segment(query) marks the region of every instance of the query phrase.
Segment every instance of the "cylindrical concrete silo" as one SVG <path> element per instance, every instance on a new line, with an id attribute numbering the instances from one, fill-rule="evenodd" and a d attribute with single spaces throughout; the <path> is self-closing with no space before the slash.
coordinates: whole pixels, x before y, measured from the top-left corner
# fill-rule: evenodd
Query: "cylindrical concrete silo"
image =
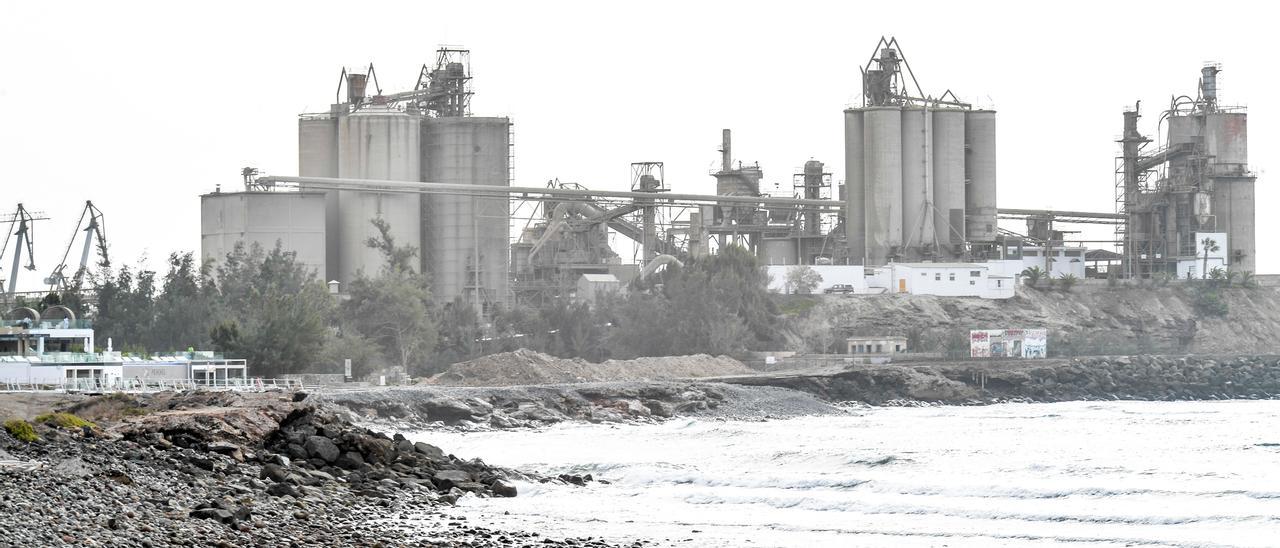
<path id="1" fill-rule="evenodd" d="M 303 115 L 299 120 L 299 175 L 305 177 L 338 177 L 338 109 L 345 109 L 346 105 L 335 105 L 333 111 L 328 114 Z M 328 259 L 324 271 L 316 273 L 324 277 L 325 281 L 339 279 L 338 250 L 338 191 L 325 191 L 325 255 Z"/>
<path id="2" fill-rule="evenodd" d="M 321 192 L 300 191 L 296 192 L 218 192 L 201 196 L 201 258 L 221 264 L 238 243 L 247 246 L 259 245 L 264 251 L 270 251 L 279 243 L 284 251 L 295 253 L 297 261 L 319 276 L 325 275 L 326 259 L 325 235 L 326 229 L 325 194 Z"/>
<path id="3" fill-rule="evenodd" d="M 339 118 L 338 129 L 339 155 L 338 175 L 343 178 L 380 179 L 402 181 L 420 181 L 419 118 L 387 108 L 366 107 L 356 112 Z M 345 190 L 338 192 L 338 244 L 339 282 L 349 284 L 360 270 L 369 276 L 375 276 L 386 262 L 379 251 L 367 246 L 367 240 L 380 236 L 371 221 L 378 217 L 387 222 L 396 245 L 420 247 L 420 200 L 417 194 Z"/>
<path id="4" fill-rule="evenodd" d="M 965 239 L 965 115 L 963 110 L 946 109 L 933 111 L 933 174 L 934 226 L 941 256 L 953 258 L 960 256 L 956 251 Z"/>
<path id="5" fill-rule="evenodd" d="M 921 108 L 907 108 L 902 110 L 902 220 L 903 255 L 909 258 L 921 258 L 932 251 L 935 244 L 932 207 L 933 197 L 932 118 L 928 110 Z"/>
<path id="6" fill-rule="evenodd" d="M 507 195 L 479 197 L 454 194 L 431 194 L 424 196 L 424 268 L 432 274 L 434 298 L 443 303 L 459 298 L 485 312 L 485 306 L 504 305 L 509 302 L 509 212 Z M 426 119 L 422 127 L 424 180 L 437 183 L 498 186 L 509 186 L 508 174 L 510 121 L 506 118 L 480 117 L 443 117 Z"/>
<path id="7" fill-rule="evenodd" d="M 1256 268 L 1255 179 L 1247 168 L 1247 115 L 1241 112 L 1219 113 L 1205 115 L 1205 151 L 1211 158 L 1208 171 L 1213 178 L 1213 188 L 1210 203 L 1218 231 L 1228 233 L 1226 245 L 1221 246 L 1226 252 L 1230 269 L 1240 272 L 1247 271 L 1253 272 Z"/>
<path id="8" fill-rule="evenodd" d="M 865 110 L 864 125 L 864 171 L 866 243 L 867 265 L 885 265 L 890 257 L 897 254 L 902 244 L 902 110 L 898 107 L 873 107 Z"/>
<path id="9" fill-rule="evenodd" d="M 845 220 L 846 238 L 849 249 L 850 264 L 865 264 L 866 249 L 865 242 L 865 203 L 864 180 L 864 110 L 849 109 L 844 111 L 845 145 Z"/>
<path id="10" fill-rule="evenodd" d="M 968 181 L 965 197 L 965 203 L 967 219 L 966 226 L 966 236 L 970 242 L 994 242 L 998 231 L 997 226 L 996 133 L 995 112 L 988 110 L 974 110 L 966 113 L 965 128 L 965 135 L 969 148 L 969 153 L 965 163 Z"/>

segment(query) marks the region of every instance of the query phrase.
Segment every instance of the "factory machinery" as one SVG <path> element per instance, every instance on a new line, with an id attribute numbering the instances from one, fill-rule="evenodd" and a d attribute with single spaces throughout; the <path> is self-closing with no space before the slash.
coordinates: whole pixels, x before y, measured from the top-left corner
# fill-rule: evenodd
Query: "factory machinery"
<path id="1" fill-rule="evenodd" d="M 1223 251 L 1226 265 L 1235 271 L 1255 271 L 1255 248 L 1254 174 L 1247 165 L 1247 114 L 1243 107 L 1225 106 L 1219 103 L 1218 64 L 1203 66 L 1196 97 L 1177 96 L 1159 118 L 1159 131 L 1165 134 L 1162 145 L 1151 151 L 1145 148 L 1153 141 L 1139 132 L 1140 102 L 1123 114 L 1122 154 L 1117 159 L 1116 184 L 1117 213 L 1125 219 L 1115 234 L 1123 249 L 1121 267 L 1125 276 L 1146 278 L 1159 273 L 1176 275 L 1194 268 L 1197 259 L 1215 251 L 1203 249 L 1202 239 L 1209 238 Z"/>

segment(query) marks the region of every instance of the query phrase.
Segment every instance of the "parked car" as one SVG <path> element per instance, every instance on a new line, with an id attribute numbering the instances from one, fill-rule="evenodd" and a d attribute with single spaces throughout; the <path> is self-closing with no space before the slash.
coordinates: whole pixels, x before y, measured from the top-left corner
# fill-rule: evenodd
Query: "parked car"
<path id="1" fill-rule="evenodd" d="M 849 284 L 834 284 L 823 291 L 827 294 L 849 294 L 854 293 L 854 287 Z"/>

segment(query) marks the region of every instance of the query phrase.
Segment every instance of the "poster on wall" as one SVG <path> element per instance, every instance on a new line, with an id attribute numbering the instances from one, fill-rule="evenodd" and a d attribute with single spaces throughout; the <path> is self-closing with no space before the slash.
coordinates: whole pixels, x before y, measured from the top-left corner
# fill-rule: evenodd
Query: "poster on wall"
<path id="1" fill-rule="evenodd" d="M 1047 355 L 1047 329 L 1028 329 L 1024 331 L 1022 357 L 1027 358 L 1045 358 Z"/>
<path id="2" fill-rule="evenodd" d="M 976 330 L 970 332 L 971 357 L 990 357 L 990 346 L 988 338 L 988 332 L 985 330 Z"/>
<path id="3" fill-rule="evenodd" d="M 996 330 L 976 330 L 970 331 L 970 356 L 976 358 L 999 357 L 1018 358 L 1044 358 L 1047 354 L 1047 329 L 998 329 Z"/>

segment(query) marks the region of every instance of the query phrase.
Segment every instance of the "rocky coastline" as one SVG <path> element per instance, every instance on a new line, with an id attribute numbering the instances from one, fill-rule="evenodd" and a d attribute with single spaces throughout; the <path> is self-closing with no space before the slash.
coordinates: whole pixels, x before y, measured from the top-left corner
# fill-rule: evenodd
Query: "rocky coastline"
<path id="1" fill-rule="evenodd" d="M 854 366 L 837 371 L 783 373 L 719 379 L 724 382 L 745 386 L 768 386 L 802 391 L 830 401 L 862 403 L 872 405 L 912 403 L 971 405 L 1014 401 L 1039 402 L 1106 400 L 1137 400 L 1160 401 L 1189 400 L 1262 399 L 1280 397 L 1280 355 L 1207 356 L 1203 355 L 1139 355 L 1135 356 L 1101 356 L 1067 359 L 1000 361 L 982 361 Z"/>
<path id="2" fill-rule="evenodd" d="M 462 496 L 499 497 L 518 496 L 513 479 L 584 484 L 581 477 L 541 478 L 450 455 L 438 447 L 358 427 L 338 414 L 286 394 L 244 400 L 225 394 L 215 399 L 241 400 L 225 406 L 165 409 L 160 398 L 133 399 L 124 417 L 95 424 L 70 414 L 36 422 L 31 431 L 40 439 L 26 442 L 0 432 L 0 507 L 0 546 L 420 546 L 465 547 L 552 546 L 598 547 L 615 546 L 597 539 L 547 539 L 534 532 L 497 532 L 473 525 L 449 509 Z M 74 403 L 69 409 L 103 408 L 102 399 L 125 400 L 120 396 L 104 396 Z M 162 401 L 171 404 L 209 398 L 207 394 L 169 395 Z"/>
<path id="3" fill-rule="evenodd" d="M 516 482 L 544 481 L 583 485 L 592 477 L 538 477 L 535 471 L 508 470 L 384 432 L 438 428 L 536 428 L 563 422 L 628 423 L 695 417 L 711 420 L 757 420 L 847 412 L 846 404 L 985 404 L 1005 401 L 1261 399 L 1280 396 L 1280 356 L 1154 356 L 1146 355 L 1009 362 L 960 362 L 858 366 L 825 371 L 787 372 L 693 380 L 484 387 L 435 386 L 306 393 L 241 394 L 221 392 L 45 397 L 0 394 L 0 413 L 25 418 L 39 441 L 28 442 L 0 430 L 0 528 L 0 546 L 507 546 L 616 546 L 597 538 L 547 539 L 534 532 L 497 531 L 468 523 L 465 515 L 452 507 L 460 497 L 519 497 Z M 79 423 L 50 414 L 33 422 L 35 412 L 59 411 L 89 422 Z"/>

